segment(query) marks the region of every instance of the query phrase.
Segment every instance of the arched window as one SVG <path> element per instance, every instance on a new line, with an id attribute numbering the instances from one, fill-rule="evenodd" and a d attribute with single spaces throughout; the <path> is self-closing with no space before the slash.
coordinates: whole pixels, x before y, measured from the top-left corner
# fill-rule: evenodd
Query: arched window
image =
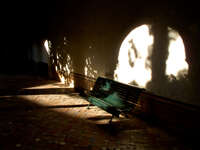
<path id="1" fill-rule="evenodd" d="M 145 87 L 146 83 L 151 80 L 151 69 L 148 58 L 151 46 L 153 43 L 153 37 L 150 33 L 149 26 L 147 25 L 142 25 L 131 31 L 128 35 L 124 40 L 120 48 L 118 59 L 118 64 L 116 69 L 114 79 L 124 83 L 133 83 L 142 87 Z"/>
<path id="2" fill-rule="evenodd" d="M 121 45 L 118 58 L 118 63 L 114 75 L 114 79 L 124 83 L 136 85 L 145 88 L 148 82 L 152 81 L 152 75 L 156 76 L 159 76 L 159 71 L 155 71 L 156 69 L 159 70 L 159 67 L 163 67 L 165 69 L 160 69 L 164 75 L 170 79 L 173 75 L 177 80 L 181 73 L 187 74 L 188 69 L 188 65 L 186 61 L 185 50 L 183 42 L 181 37 L 178 32 L 168 27 L 164 27 L 166 30 L 166 32 L 161 31 L 158 35 L 156 32 L 159 32 L 159 29 L 153 30 L 153 25 L 141 25 L 130 32 L 124 40 Z M 155 64 L 163 63 L 165 65 L 155 65 Z M 166 36 L 168 38 L 162 38 L 162 36 Z M 161 41 L 159 41 L 159 37 L 161 37 Z M 166 56 L 161 56 L 165 53 Z M 163 32 L 166 35 L 162 35 Z M 156 61 L 154 60 L 157 56 Z M 164 53 L 161 51 L 166 51 Z M 155 25 L 154 28 L 155 29 Z"/>

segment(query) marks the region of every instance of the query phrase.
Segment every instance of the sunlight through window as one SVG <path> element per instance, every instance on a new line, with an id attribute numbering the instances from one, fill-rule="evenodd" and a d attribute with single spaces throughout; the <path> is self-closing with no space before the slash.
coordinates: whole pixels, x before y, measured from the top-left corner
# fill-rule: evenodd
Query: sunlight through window
<path id="1" fill-rule="evenodd" d="M 88 76 L 94 78 L 97 76 L 98 71 L 93 68 L 92 58 L 94 57 L 90 58 L 92 57 L 89 57 L 85 59 L 85 63 L 84 72 L 85 76 Z M 94 62 L 94 59 L 93 60 Z"/>
<path id="2" fill-rule="evenodd" d="M 131 84 L 133 84 L 132 83 L 141 87 L 145 87 L 147 82 L 151 80 L 151 70 L 150 63 L 148 59 L 149 54 L 151 47 L 153 43 L 153 37 L 150 33 L 149 25 L 142 25 L 130 32 L 123 42 L 120 48 L 118 59 L 118 64 L 114 74 L 114 79 L 124 83 Z"/>
<path id="3" fill-rule="evenodd" d="M 169 29 L 169 53 L 168 58 L 166 62 L 166 74 L 169 75 L 175 75 L 173 76 L 178 77 L 179 73 L 185 71 L 186 74 L 188 70 L 188 65 L 186 61 L 185 60 L 186 58 L 185 53 L 185 49 L 183 41 L 179 34 L 175 31 L 170 28 Z"/>
<path id="4" fill-rule="evenodd" d="M 65 84 L 68 88 L 73 88 L 74 86 L 74 81 L 71 76 L 71 74 L 73 71 L 73 67 L 72 60 L 69 54 L 67 54 L 62 56 L 61 54 L 56 54 L 55 69 L 61 82 L 61 83 Z"/>
<path id="5" fill-rule="evenodd" d="M 47 53 L 48 53 L 49 56 L 50 54 L 51 42 L 47 40 L 45 40 L 44 45 L 45 48 Z"/>

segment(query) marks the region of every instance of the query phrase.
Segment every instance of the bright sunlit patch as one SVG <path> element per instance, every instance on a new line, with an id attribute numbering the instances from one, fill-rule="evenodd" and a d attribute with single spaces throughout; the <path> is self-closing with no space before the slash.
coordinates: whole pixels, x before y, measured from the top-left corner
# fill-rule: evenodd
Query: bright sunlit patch
<path id="1" fill-rule="evenodd" d="M 84 69 L 85 73 L 85 76 L 89 75 L 88 74 L 88 69 L 85 65 Z"/>
<path id="2" fill-rule="evenodd" d="M 65 81 L 65 77 L 63 76 L 60 77 L 61 83 L 63 83 L 64 85 Z"/>
<path id="3" fill-rule="evenodd" d="M 123 42 L 120 48 L 118 59 L 118 65 L 115 71 L 114 78 L 114 79 L 124 83 L 129 83 L 133 82 L 138 85 L 142 87 L 145 87 L 146 83 L 151 80 L 151 68 L 148 66 L 149 62 L 148 58 L 149 54 L 149 49 L 150 47 L 153 43 L 153 37 L 149 32 L 149 26 L 147 25 L 142 25 L 130 32 Z"/>
<path id="4" fill-rule="evenodd" d="M 50 54 L 51 42 L 47 40 L 45 40 L 44 45 L 45 48 L 47 53 L 48 53 L 49 56 Z"/>
<path id="5" fill-rule="evenodd" d="M 74 88 L 74 80 L 71 80 L 68 87 L 70 88 Z"/>
<path id="6" fill-rule="evenodd" d="M 84 72 L 85 76 L 91 77 L 94 78 L 97 76 L 98 71 L 93 68 L 92 58 L 95 59 L 92 57 L 93 58 L 89 57 L 85 59 L 85 63 Z"/>
<path id="7" fill-rule="evenodd" d="M 68 89 L 69 88 L 74 88 L 74 80 L 69 77 L 66 77 L 60 74 L 58 74 L 59 78 L 61 83 L 66 85 Z"/>
<path id="8" fill-rule="evenodd" d="M 74 86 L 74 81 L 71 76 L 71 74 L 73 71 L 73 67 L 72 60 L 69 54 L 63 55 L 63 56 L 60 54 L 56 54 L 56 58 L 55 63 L 56 61 L 55 65 L 55 69 L 60 80 L 62 84 L 64 84 L 69 88 L 73 88 Z"/>
<path id="9" fill-rule="evenodd" d="M 168 58 L 166 62 L 166 74 L 169 75 L 173 75 L 177 77 L 179 72 L 184 70 L 187 71 L 188 71 L 188 65 L 186 61 L 185 60 L 186 58 L 185 53 L 185 49 L 184 44 L 182 40 L 182 39 L 178 33 L 170 28 L 169 29 L 169 53 Z"/>

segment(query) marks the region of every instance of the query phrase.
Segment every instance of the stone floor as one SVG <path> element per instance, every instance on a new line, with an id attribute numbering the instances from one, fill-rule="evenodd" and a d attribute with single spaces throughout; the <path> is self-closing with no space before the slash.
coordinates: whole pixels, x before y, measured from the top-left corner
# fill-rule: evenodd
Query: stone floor
<path id="1" fill-rule="evenodd" d="M 183 143 L 180 139 L 175 136 L 170 134 L 164 130 L 148 123 L 136 117 L 114 119 L 111 125 L 107 124 L 111 115 L 93 105 L 87 110 L 87 101 L 72 89 L 68 88 L 59 82 L 46 80 L 38 77 L 22 76 L 0 76 L 0 150 L 71 150 L 187 150 L 193 149 L 186 143 Z"/>

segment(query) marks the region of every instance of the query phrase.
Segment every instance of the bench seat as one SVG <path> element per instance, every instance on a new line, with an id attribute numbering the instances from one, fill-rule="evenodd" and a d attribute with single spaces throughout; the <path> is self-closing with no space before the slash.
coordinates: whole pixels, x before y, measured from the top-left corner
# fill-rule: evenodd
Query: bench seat
<path id="1" fill-rule="evenodd" d="M 138 87 L 125 84 L 109 79 L 101 77 L 98 77 L 96 81 L 92 91 L 90 91 L 88 97 L 87 96 L 87 101 L 96 106 L 102 109 L 111 114 L 112 114 L 112 117 L 119 117 L 120 114 L 123 113 L 125 114 L 131 111 L 137 104 L 138 99 L 140 94 L 144 89 Z"/>

